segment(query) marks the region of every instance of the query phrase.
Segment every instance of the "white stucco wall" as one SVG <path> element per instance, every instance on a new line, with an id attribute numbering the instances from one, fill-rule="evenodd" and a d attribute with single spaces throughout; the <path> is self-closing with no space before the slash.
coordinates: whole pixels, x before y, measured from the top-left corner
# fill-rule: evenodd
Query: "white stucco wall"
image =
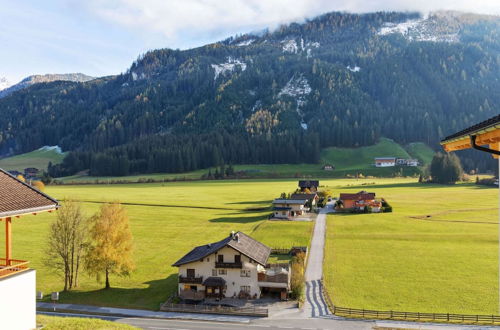
<path id="1" fill-rule="evenodd" d="M 217 255 L 222 254 L 224 257 L 224 262 L 232 263 L 235 259 L 235 255 L 240 255 L 239 252 L 229 247 L 224 247 L 216 253 L 204 258 L 203 261 L 199 261 L 179 266 L 179 275 L 183 276 L 187 276 L 187 269 L 195 269 L 195 276 L 198 277 L 202 276 L 204 280 L 209 277 L 215 276 L 223 278 L 226 282 L 226 289 L 225 296 L 228 297 L 238 296 L 241 286 L 250 286 L 250 294 L 253 298 L 254 294 L 259 298 L 261 292 L 258 283 L 258 270 L 263 267 L 252 261 L 246 256 L 241 254 L 242 268 L 224 268 L 228 274 L 220 274 L 219 270 L 223 268 L 215 268 L 215 263 L 217 260 Z M 192 286 L 196 285 L 198 291 L 205 290 L 204 285 L 185 283 L 179 283 L 179 292 L 184 289 L 184 285 Z M 241 269 L 250 270 L 250 277 L 241 277 Z M 217 270 L 217 275 L 213 275 L 212 270 Z"/>
<path id="2" fill-rule="evenodd" d="M 23 272 L 0 279 L 0 328 L 8 330 L 24 330 L 36 328 L 36 270 L 28 270 Z"/>

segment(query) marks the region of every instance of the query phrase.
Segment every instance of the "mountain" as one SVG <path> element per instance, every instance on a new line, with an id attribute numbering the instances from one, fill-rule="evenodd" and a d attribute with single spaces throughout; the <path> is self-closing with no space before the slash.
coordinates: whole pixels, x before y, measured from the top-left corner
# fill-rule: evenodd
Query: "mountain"
<path id="1" fill-rule="evenodd" d="M 14 85 L 10 85 L 4 78 L 4 80 L 0 79 L 0 98 L 7 96 L 19 90 L 24 89 L 32 85 L 42 83 L 46 83 L 56 81 L 86 82 L 95 79 L 95 77 L 88 76 L 81 73 L 71 73 L 67 74 L 56 74 L 34 75 L 28 77 L 24 79 L 20 82 Z M 2 88 L 2 82 L 8 83 Z"/>
<path id="2" fill-rule="evenodd" d="M 87 168 L 95 175 L 120 175 L 149 172 L 179 172 L 204 168 L 223 163 L 314 163 L 319 161 L 320 149 L 328 147 L 352 147 L 372 145 L 384 136 L 404 145 L 419 141 L 437 149 L 439 140 L 447 134 L 497 114 L 500 99 L 500 17 L 438 11 L 425 17 L 417 13 L 384 12 L 367 14 L 351 14 L 334 12 L 297 24 L 284 25 L 274 31 L 243 35 L 189 50 L 160 49 L 148 52 L 135 61 L 126 73 L 82 83 L 58 82 L 37 84 L 0 99 L 0 156 L 30 151 L 45 145 L 57 145 L 70 152 L 61 165 L 52 169 L 54 175 L 67 175 Z M 480 167 L 474 159 L 467 166 Z"/>
<path id="3" fill-rule="evenodd" d="M 1 91 L 11 86 L 10 82 L 5 78 L 4 77 L 0 77 L 0 91 Z"/>

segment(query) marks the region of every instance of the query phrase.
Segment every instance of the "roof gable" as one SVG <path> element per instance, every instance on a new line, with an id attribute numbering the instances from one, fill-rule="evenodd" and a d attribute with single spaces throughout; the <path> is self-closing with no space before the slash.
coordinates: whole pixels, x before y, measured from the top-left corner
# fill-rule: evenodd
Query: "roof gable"
<path id="1" fill-rule="evenodd" d="M 220 241 L 196 247 L 171 266 L 178 266 L 189 263 L 198 261 L 218 251 L 224 247 L 228 246 L 245 255 L 251 259 L 262 265 L 265 265 L 272 249 L 241 232 L 237 232 L 228 236 Z"/>
<path id="2" fill-rule="evenodd" d="M 3 218 L 46 211 L 56 210 L 59 206 L 58 201 L 43 193 L 23 182 L 4 170 L 0 169 L 0 219 Z"/>
<path id="3" fill-rule="evenodd" d="M 318 187 L 319 185 L 319 181 L 317 180 L 300 180 L 298 184 L 300 188 Z"/>
<path id="4" fill-rule="evenodd" d="M 354 193 L 341 193 L 339 197 L 340 200 L 371 200 L 375 199 L 375 193 L 369 193 L 365 191 L 360 191 L 362 192 Z"/>

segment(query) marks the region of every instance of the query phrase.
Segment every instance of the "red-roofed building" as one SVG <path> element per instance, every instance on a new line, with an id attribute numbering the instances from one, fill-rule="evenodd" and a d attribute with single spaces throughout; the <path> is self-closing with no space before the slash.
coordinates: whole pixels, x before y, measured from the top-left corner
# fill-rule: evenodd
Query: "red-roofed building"
<path id="1" fill-rule="evenodd" d="M 380 201 L 375 201 L 375 193 L 370 193 L 365 191 L 361 191 L 357 193 L 341 193 L 339 199 L 342 203 L 344 209 L 353 209 L 358 208 L 364 210 L 365 207 L 370 206 L 373 212 L 379 212 L 382 205 Z"/>

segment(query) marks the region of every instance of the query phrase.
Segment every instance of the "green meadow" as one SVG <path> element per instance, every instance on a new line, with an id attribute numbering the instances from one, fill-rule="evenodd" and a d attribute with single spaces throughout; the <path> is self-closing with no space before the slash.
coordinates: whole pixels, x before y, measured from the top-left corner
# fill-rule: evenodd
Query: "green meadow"
<path id="1" fill-rule="evenodd" d="M 23 172 L 24 168 L 33 167 L 44 170 L 46 170 L 50 161 L 54 164 L 61 163 L 64 157 L 65 157 L 65 153 L 59 153 L 55 150 L 51 149 L 46 149 L 43 148 L 30 152 L 6 158 L 0 160 L 0 168 L 7 170 L 15 170 Z"/>
<path id="2" fill-rule="evenodd" d="M 329 293 L 336 305 L 345 307 L 384 310 L 479 314 L 498 314 L 498 189 L 466 184 L 447 186 L 421 184 L 410 182 L 393 182 L 367 186 L 331 187 L 335 191 L 355 192 L 364 189 L 375 192 L 380 197 L 385 197 L 394 209 L 394 213 L 349 215 L 328 215 L 327 241 L 325 253 L 324 279 Z"/>
<path id="3" fill-rule="evenodd" d="M 266 217 L 270 214 L 270 201 L 284 191 L 294 191 L 297 181 L 204 181 L 155 184 L 61 186 L 49 186 L 45 192 L 59 199 L 72 198 L 82 200 L 85 214 L 89 216 L 96 211 L 102 201 L 122 201 L 128 211 L 135 247 L 134 257 L 136 269 L 129 278 L 111 277 L 111 290 L 102 290 L 104 283 L 97 283 L 95 278 L 82 273 L 80 277 L 80 287 L 74 291 L 61 294 L 61 302 L 155 309 L 176 290 L 177 281 L 176 268 L 170 266 L 195 246 L 219 240 L 227 236 L 232 230 L 244 232 L 272 247 L 290 247 L 296 245 L 308 245 L 313 222 L 269 222 Z M 30 215 L 13 220 L 13 256 L 18 259 L 30 260 L 32 268 L 37 269 L 37 288 L 46 295 L 53 291 L 62 290 L 63 284 L 62 279 L 45 259 L 48 229 L 56 214 L 43 213 L 38 215 Z M 0 243 L 0 256 L 3 252 L 4 244 Z"/>
<path id="4" fill-rule="evenodd" d="M 420 169 L 413 167 L 374 168 L 374 157 L 418 158 L 424 166 L 430 163 L 435 152 L 423 143 L 418 142 L 410 144 L 404 147 L 387 138 L 381 138 L 379 142 L 375 145 L 356 148 L 344 148 L 330 147 L 322 150 L 319 164 L 262 164 L 234 165 L 235 171 L 242 171 L 247 178 L 300 178 L 304 177 L 311 178 L 342 178 L 348 175 L 354 176 L 360 173 L 366 176 L 390 177 L 396 174 L 400 176 L 409 176 L 418 175 Z M 77 175 L 61 178 L 57 180 L 64 183 L 86 183 L 122 181 L 131 182 L 137 182 L 149 180 L 159 181 L 168 180 L 195 180 L 208 173 L 209 169 L 204 169 L 183 173 L 163 173 L 136 175 L 121 177 L 93 177 Z M 331 171 L 322 170 L 323 164 L 331 164 L 335 166 L 335 170 Z M 216 168 L 211 168 L 213 174 Z"/>

